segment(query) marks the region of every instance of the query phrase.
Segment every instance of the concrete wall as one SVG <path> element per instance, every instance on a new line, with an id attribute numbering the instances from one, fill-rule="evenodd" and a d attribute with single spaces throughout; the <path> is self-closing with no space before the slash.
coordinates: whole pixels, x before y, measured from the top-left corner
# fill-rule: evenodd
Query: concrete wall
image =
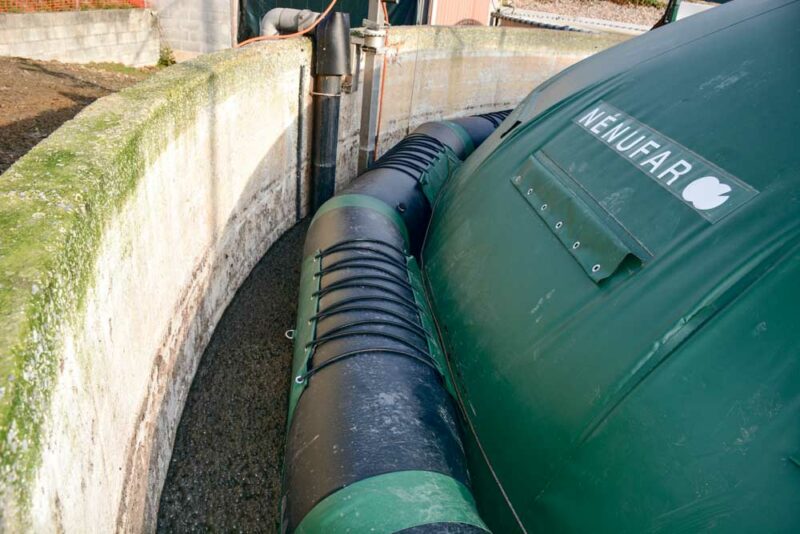
<path id="1" fill-rule="evenodd" d="M 388 39 L 384 97 L 377 147 L 377 157 L 423 122 L 512 108 L 536 86 L 564 68 L 590 55 L 621 41 L 624 37 L 613 35 L 595 35 L 550 30 L 498 29 L 482 27 L 392 27 Z M 343 97 L 337 168 L 337 184 L 342 185 L 356 173 L 357 166 L 361 103 L 361 89 Z"/>
<path id="2" fill-rule="evenodd" d="M 159 40 L 154 18 L 150 11 L 141 9 L 121 9 L 65 12 L 10 14 L 0 14 L 0 56 L 10 56 L 78 63 L 101 62 L 116 62 L 134 66 L 154 65 L 159 59 Z"/>
<path id="3" fill-rule="evenodd" d="M 199 54 L 226 49 L 233 45 L 232 30 L 232 13 L 236 13 L 232 0 L 151 0 L 150 5 L 157 12 L 163 40 L 174 50 L 179 60 Z"/>
<path id="4" fill-rule="evenodd" d="M 309 180 L 308 165 L 311 49 L 307 39 L 259 44 L 202 57 L 163 71 L 141 84 L 97 101 L 18 161 L 0 179 L 0 381 L 0 530 L 66 531 L 71 532 L 152 531 L 175 432 L 198 361 L 218 321 L 243 279 L 275 240 L 305 214 Z M 428 119 L 506 108 L 517 102 L 543 77 L 610 42 L 583 37 L 556 43 L 553 36 L 529 30 L 411 28 L 393 31 L 390 45 L 394 51 L 388 71 L 381 145 L 384 149 L 415 125 Z M 357 94 L 344 97 L 340 183 L 353 178 L 359 102 Z"/>

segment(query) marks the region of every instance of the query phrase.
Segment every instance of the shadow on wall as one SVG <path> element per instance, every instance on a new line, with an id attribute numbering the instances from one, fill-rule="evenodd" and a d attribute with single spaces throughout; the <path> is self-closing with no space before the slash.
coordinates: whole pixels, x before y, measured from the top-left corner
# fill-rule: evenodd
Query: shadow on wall
<path id="1" fill-rule="evenodd" d="M 207 116 L 208 142 L 204 153 L 210 165 L 210 179 L 207 184 L 207 203 L 211 206 L 207 221 L 196 221 L 211 229 L 211 249 L 194 268 L 191 274 L 192 283 L 183 290 L 177 303 L 148 382 L 158 386 L 149 388 L 143 404 L 143 413 L 157 410 L 156 416 L 144 418 L 129 443 L 132 449 L 125 467 L 124 491 L 117 515 L 117 525 L 134 530 L 152 530 L 156 527 L 161 493 L 169 465 L 176 432 L 187 397 L 202 355 L 220 318 L 237 290 L 256 263 L 276 240 L 299 221 L 308 208 L 301 203 L 308 189 L 305 167 L 309 157 L 303 150 L 298 151 L 289 140 L 303 136 L 297 121 L 293 122 L 278 135 L 250 177 L 229 217 L 219 205 L 220 186 L 228 176 L 219 172 L 220 164 L 218 117 L 215 109 Z M 253 438 L 244 433 L 230 434 L 250 423 L 247 413 L 240 411 L 226 414 L 233 419 L 227 429 L 229 439 Z M 296 157 L 289 181 L 280 176 L 270 176 L 270 162 L 287 160 Z M 219 102 L 214 74 L 210 73 L 207 87 L 208 101 Z M 264 466 L 278 474 L 281 456 L 266 455 L 264 461 L 274 460 L 274 464 Z M 280 435 L 282 440 L 285 421 L 285 410 L 280 410 Z M 279 481 L 274 477 L 265 489 L 278 491 Z M 284 398 L 288 382 L 288 370 L 285 380 L 277 379 L 284 386 L 279 393 Z M 251 327 L 264 327 L 250 316 Z M 220 479 L 220 484 L 244 482 Z M 291 349 L 290 345 L 285 354 L 288 365 Z M 144 494 L 146 498 L 144 503 L 138 501 Z M 246 405 L 252 409 L 252 401 Z M 278 406 L 266 407 L 277 410 Z"/>

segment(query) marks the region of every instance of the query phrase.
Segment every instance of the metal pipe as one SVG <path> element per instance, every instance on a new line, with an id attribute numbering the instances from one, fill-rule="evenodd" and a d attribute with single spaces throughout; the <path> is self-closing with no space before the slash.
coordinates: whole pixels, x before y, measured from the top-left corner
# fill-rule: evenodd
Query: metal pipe
<path id="1" fill-rule="evenodd" d="M 314 213 L 325 201 L 333 196 L 335 189 L 336 163 L 337 154 L 339 118 L 342 77 L 337 75 L 317 75 L 314 84 L 314 102 L 313 106 L 314 122 L 312 154 L 312 185 L 311 189 L 312 209 Z"/>
<path id="2" fill-rule="evenodd" d="M 289 8 L 274 8 L 267 12 L 262 18 L 260 22 L 260 36 L 267 36 L 278 35 L 281 33 L 290 33 L 304 30 L 313 24 L 319 15 L 319 13 L 306 9 L 301 10 Z"/>
<path id="3" fill-rule="evenodd" d="M 350 35 L 349 14 L 333 13 L 318 25 L 315 35 L 315 46 L 316 62 L 314 92 L 314 123 L 312 153 L 312 170 L 311 207 L 314 212 L 328 199 L 332 197 L 335 191 L 336 165 L 337 155 L 340 105 L 343 77 L 349 74 Z"/>

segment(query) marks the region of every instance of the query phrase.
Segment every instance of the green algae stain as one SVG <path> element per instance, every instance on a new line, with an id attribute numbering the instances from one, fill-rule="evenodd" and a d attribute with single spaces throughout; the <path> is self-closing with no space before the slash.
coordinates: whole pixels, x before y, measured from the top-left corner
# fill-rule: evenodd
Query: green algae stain
<path id="1" fill-rule="evenodd" d="M 310 61 L 310 46 L 305 40 L 249 47 L 239 51 L 224 51 L 167 69 L 124 91 L 98 100 L 23 157 L 0 177 L 0 294 L 0 528 L 23 529 L 29 524 L 30 487 L 41 458 L 42 434 L 62 357 L 61 344 L 65 330 L 80 327 L 104 229 L 134 192 L 146 169 L 173 140 L 190 126 L 203 109 L 240 91 L 265 91 L 264 86 L 284 73 Z"/>

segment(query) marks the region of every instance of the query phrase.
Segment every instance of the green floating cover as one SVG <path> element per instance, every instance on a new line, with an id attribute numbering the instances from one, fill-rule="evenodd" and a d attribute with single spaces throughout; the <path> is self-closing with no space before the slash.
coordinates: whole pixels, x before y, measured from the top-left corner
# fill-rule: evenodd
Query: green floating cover
<path id="1" fill-rule="evenodd" d="M 457 523 L 475 526 L 489 531 L 477 513 L 474 500 L 466 487 L 451 477 L 438 473 L 423 471 L 400 471 L 377 476 L 362 480 L 333 493 L 314 507 L 295 530 L 295 534 L 338 534 L 367 532 L 377 534 L 387 534 L 422 525 L 438 523 Z"/>
<path id="2" fill-rule="evenodd" d="M 530 157 L 524 162 L 519 171 L 511 180 L 514 186 L 582 268 L 595 282 L 599 282 L 613 274 L 622 262 L 632 251 L 586 201 L 579 197 L 575 186 L 569 187 L 537 158 L 538 153 Z"/>

